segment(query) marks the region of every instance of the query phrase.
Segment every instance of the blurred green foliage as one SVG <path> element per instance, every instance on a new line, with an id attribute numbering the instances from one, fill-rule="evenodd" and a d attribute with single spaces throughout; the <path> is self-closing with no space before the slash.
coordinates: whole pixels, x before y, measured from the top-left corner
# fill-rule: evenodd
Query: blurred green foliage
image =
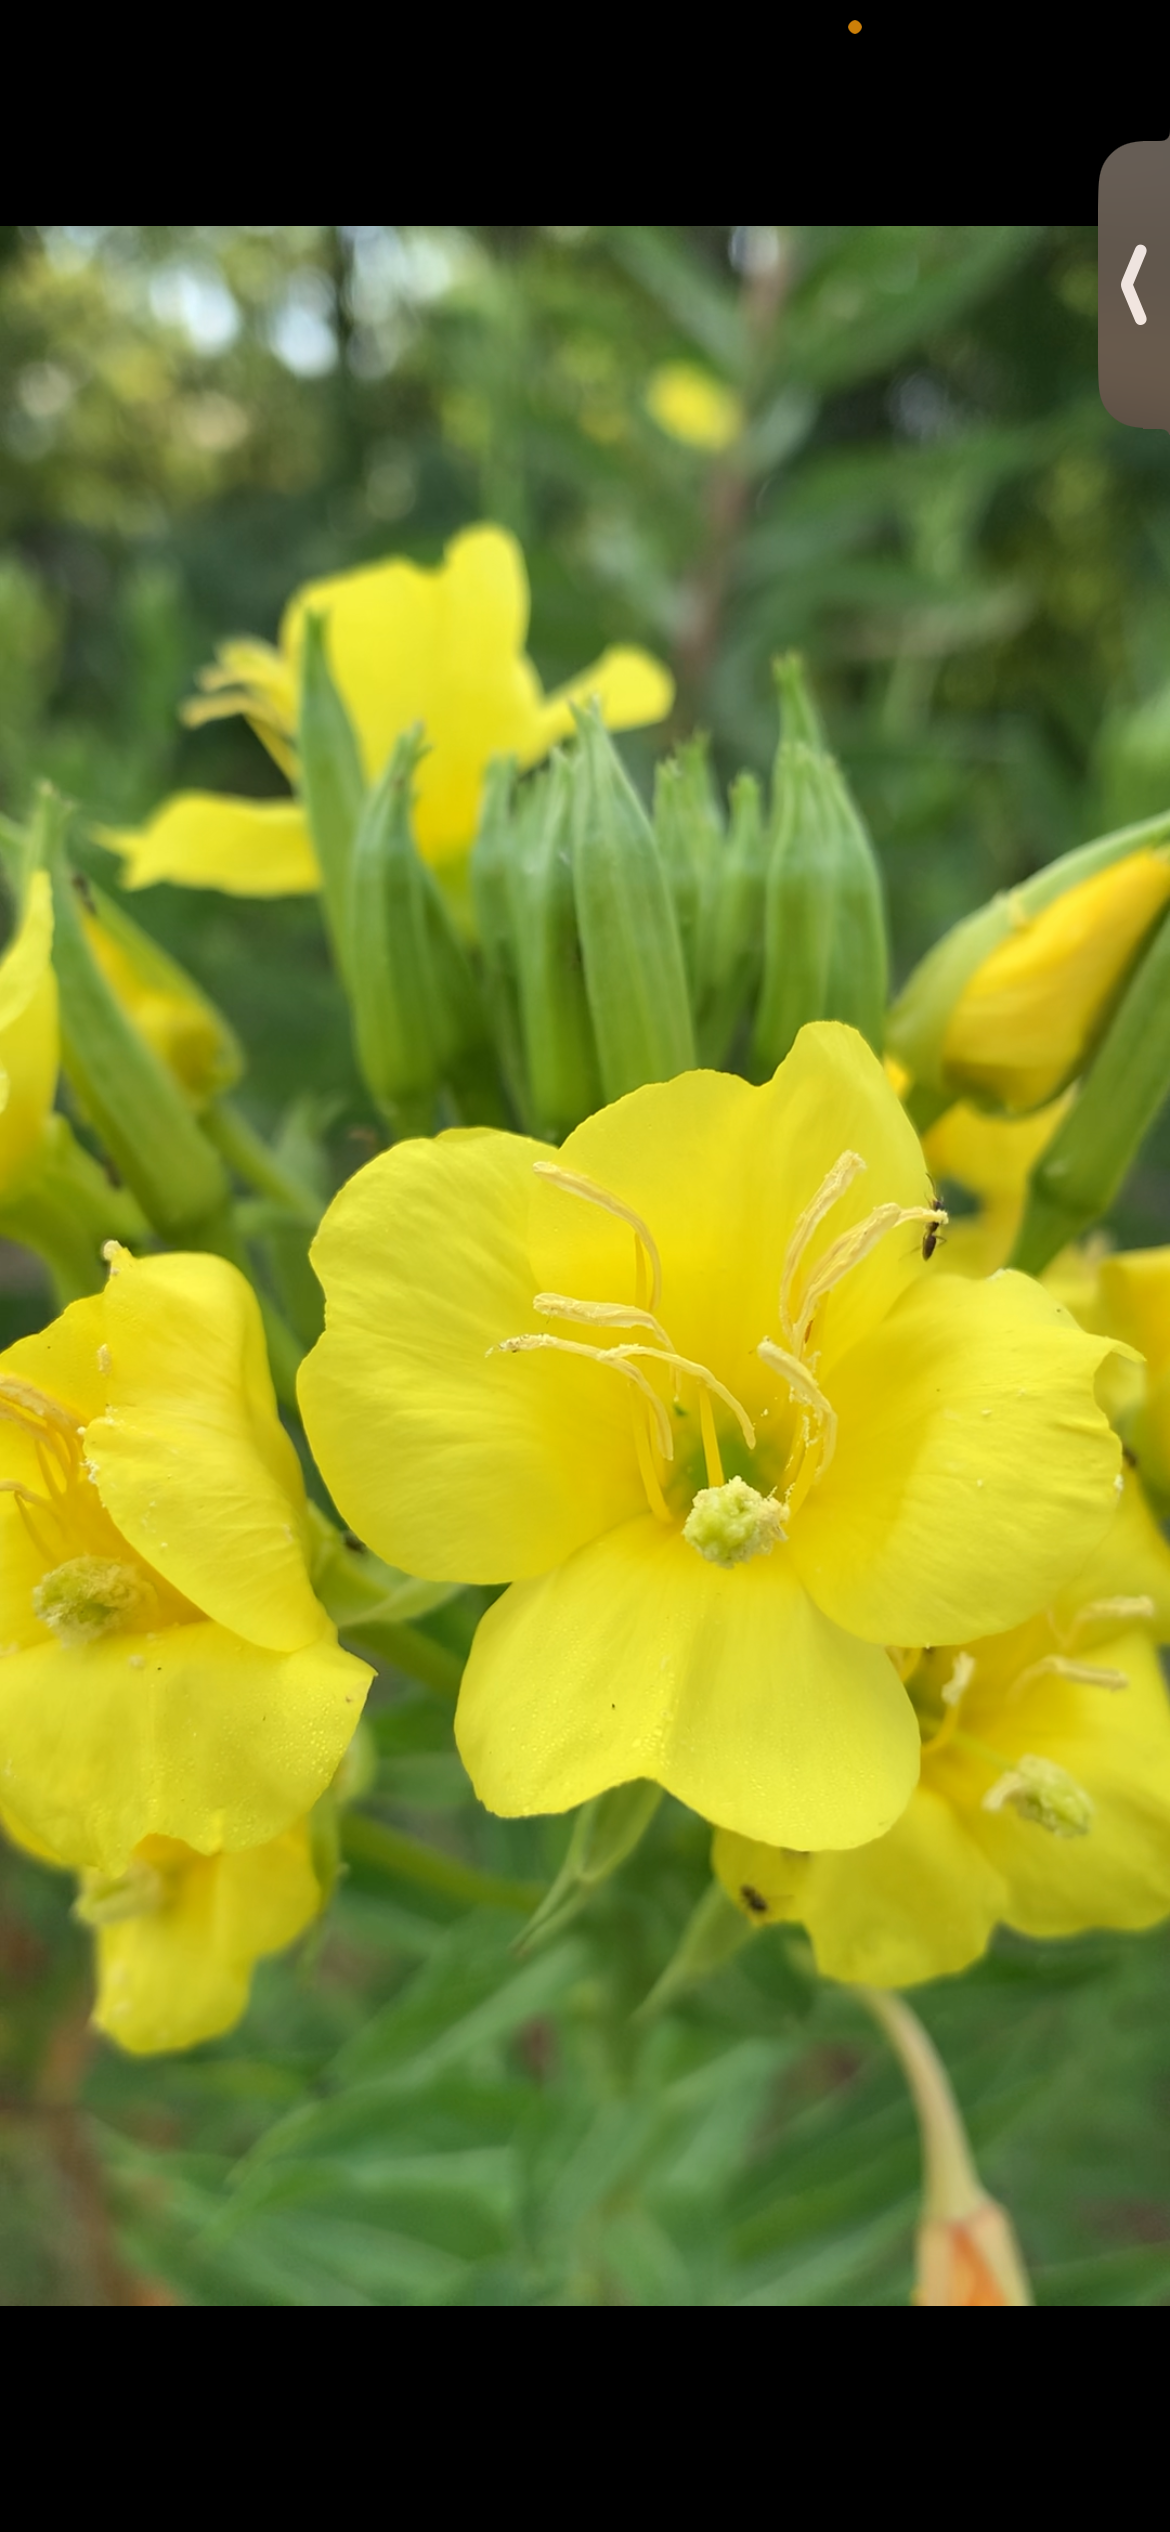
<path id="1" fill-rule="evenodd" d="M 269 635 L 299 581 L 395 550 L 432 561 L 458 526 L 485 516 L 515 528 L 529 560 L 535 662 L 552 684 L 616 640 L 639 640 L 672 661 L 680 686 L 673 729 L 622 743 L 644 791 L 664 739 L 706 728 L 721 778 L 768 767 L 776 740 L 770 658 L 799 645 L 886 869 L 898 975 L 957 914 L 1104 827 L 1162 809 L 1170 796 L 1170 476 L 1162 440 L 1112 423 L 1096 396 L 1096 238 L 1092 230 L 931 226 L 707 229 L 69 228 L 0 231 L 0 805 L 19 815 L 46 773 L 97 823 L 135 820 L 178 785 L 275 791 L 274 769 L 242 724 L 184 731 L 176 708 L 217 639 L 236 630 Z M 380 1773 L 369 1808 L 349 1822 L 349 1875 L 327 1928 L 296 1960 L 264 1967 L 242 2032 L 187 2059 L 135 2065 L 87 2040 L 86 1956 L 61 1882 L 9 1854 L 0 1869 L 0 2303 L 901 2302 L 907 2293 L 918 2154 L 900 2081 L 849 1997 L 812 1985 L 800 1943 L 767 1935 L 681 2008 L 642 2031 L 630 2023 L 704 1883 L 705 1834 L 667 1803 L 633 1865 L 556 1946 L 517 1958 L 518 1914 L 467 1905 L 477 1882 L 542 1884 L 560 1861 L 566 1825 L 507 1826 L 477 1812 L 453 1750 L 448 1706 L 387 1670 L 376 1694 Z M 1044 2301 L 1170 2301 L 1164 1937 L 1000 1947 L 978 1971 L 925 1997 L 991 2187 L 1010 2203 Z M 365 1158 L 382 1132 L 354 1075 L 347 1022 L 312 902 L 255 905 L 158 888 L 133 909 L 228 1011 L 249 1056 L 244 1102 L 306 1168 L 323 1134 L 334 1181 Z M 744 438 L 717 458 L 667 438 L 645 404 L 657 366 L 693 360 L 743 399 Z M 1115 1219 L 1130 1242 L 1170 1235 L 1162 1136 L 1139 1164 Z M 37 1272 L 12 1251 L 0 1259 L 0 1331 L 7 1340 L 48 1314 Z M 421 1623 L 429 1643 L 458 1651 L 478 1605 L 469 1596 Z M 421 1880 L 411 1840 L 450 1862 Z"/>

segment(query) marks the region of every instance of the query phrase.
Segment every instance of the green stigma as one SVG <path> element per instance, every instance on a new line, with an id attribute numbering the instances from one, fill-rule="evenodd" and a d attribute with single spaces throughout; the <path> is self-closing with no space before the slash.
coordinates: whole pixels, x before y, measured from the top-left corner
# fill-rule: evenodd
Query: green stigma
<path id="1" fill-rule="evenodd" d="M 142 1915 L 155 1913 L 164 1905 L 166 1890 L 162 1876 L 140 1859 L 133 1858 L 122 1872 L 108 1875 L 97 1870 L 86 1870 L 81 1877 L 79 1894 L 72 1911 L 74 1918 L 94 1929 L 131 1920 Z"/>
<path id="2" fill-rule="evenodd" d="M 765 1496 L 736 1475 L 719 1486 L 705 1488 L 696 1493 L 682 1534 L 706 1560 L 729 1567 L 770 1552 L 786 1535 L 782 1508 L 773 1496 Z"/>
<path id="3" fill-rule="evenodd" d="M 33 1589 L 32 1600 L 35 1616 L 54 1633 L 60 1643 L 74 1649 L 142 1621 L 153 1597 L 148 1581 L 134 1567 L 109 1559 L 82 1555 L 49 1571 Z"/>
<path id="4" fill-rule="evenodd" d="M 1024 1755 L 985 1795 L 982 1808 L 995 1812 L 1010 1803 L 1020 1818 L 1058 1837 L 1071 1838 L 1089 1834 L 1095 1811 L 1091 1797 L 1066 1770 L 1055 1763 L 1035 1755 Z"/>

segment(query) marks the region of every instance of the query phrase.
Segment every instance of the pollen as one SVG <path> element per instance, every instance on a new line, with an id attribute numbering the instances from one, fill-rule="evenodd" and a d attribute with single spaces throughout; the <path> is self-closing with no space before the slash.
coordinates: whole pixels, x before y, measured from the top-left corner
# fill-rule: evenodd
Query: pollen
<path id="1" fill-rule="evenodd" d="M 771 1496 L 764 1496 L 737 1475 L 720 1485 L 697 1491 L 683 1531 L 684 1537 L 707 1561 L 729 1567 L 769 1553 L 786 1535 L 782 1506 Z"/>
<path id="2" fill-rule="evenodd" d="M 34 1615 L 66 1646 L 72 1649 L 141 1624 L 154 1597 L 146 1578 L 130 1566 L 105 1558 L 81 1555 L 50 1570 L 32 1590 Z"/>

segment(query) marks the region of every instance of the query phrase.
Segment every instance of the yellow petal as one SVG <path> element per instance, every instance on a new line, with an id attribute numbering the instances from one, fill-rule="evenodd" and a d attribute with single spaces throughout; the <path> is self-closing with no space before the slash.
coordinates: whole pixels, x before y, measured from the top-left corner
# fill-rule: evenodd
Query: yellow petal
<path id="1" fill-rule="evenodd" d="M 26 907 L 20 927 L 0 962 L 0 1170 L 0 1196 L 9 1193 L 34 1157 L 55 1092 L 58 1066 L 57 989 L 51 959 L 53 921 L 48 873 L 37 871 L 30 880 Z"/>
<path id="2" fill-rule="evenodd" d="M 947 1023 L 942 1058 L 947 1073 L 1011 1107 L 1030 1108 L 1049 1098 L 1079 1070 L 1146 935 L 1170 898 L 1170 854 L 1149 850 L 1136 852 L 1072 887 L 1003 940 L 969 979 Z"/>
<path id="3" fill-rule="evenodd" d="M 196 1607 L 250 1642 L 283 1652 L 312 1641 L 328 1623 L 308 1579 L 303 1533 L 303 1487 L 295 1452 L 277 1417 L 256 1296 L 236 1269 L 216 1256 L 173 1254 L 136 1261 L 121 1251 L 104 1296 L 104 1336 L 110 1363 L 106 1412 L 87 1426 L 85 1450 L 103 1503 L 124 1538 Z"/>
<path id="4" fill-rule="evenodd" d="M 158 1874 L 164 1895 L 158 1908 L 100 1928 L 97 1939 L 98 1993 L 92 2021 L 132 2054 L 184 2049 L 231 2028 L 245 2010 L 255 1961 L 289 1944 L 318 1913 L 321 1894 L 312 1869 L 306 1826 L 299 1824 L 274 1841 L 242 1853 L 200 1856 L 167 1839 L 146 1840 L 137 1859 Z"/>
<path id="5" fill-rule="evenodd" d="M 767 1915 L 796 1918 L 807 1927 L 821 1974 L 845 1981 L 897 1987 L 956 1972 L 981 1955 L 1005 1905 L 1006 1884 L 949 1803 L 922 1783 L 891 1830 L 877 1841 L 847 1853 L 821 1853 L 809 1857 L 802 1871 L 794 1874 L 791 1859 L 721 1833 L 713 1845 L 712 1864 L 731 1895 L 763 1923 Z M 750 1909 L 745 1890 L 765 1900 L 766 1909 Z"/>
<path id="6" fill-rule="evenodd" d="M 144 1836 L 177 1837 L 204 1853 L 260 1845 L 306 1813 L 332 1779 L 359 1717 L 371 1672 L 327 1636 L 291 1654 L 264 1653 L 214 1624 L 168 1627 L 154 1636 L 119 1634 L 69 1650 L 50 1641 L 0 1659 L 0 1743 L 4 1800 L 30 1835 L 71 1866 L 120 1871 Z"/>
<path id="7" fill-rule="evenodd" d="M 301 1369 L 297 1392 L 321 1472 L 346 1520 L 389 1562 L 429 1579 L 497 1581 L 541 1571 L 643 1505 L 626 1382 L 587 1363 L 546 1353 L 511 1358 L 493 1350 L 509 1335 L 548 1327 L 531 1309 L 539 1284 L 527 1245 L 534 1161 L 549 1159 L 548 1147 L 517 1136 L 486 1132 L 401 1143 L 346 1183 L 325 1217 L 311 1254 L 327 1296 L 326 1332 Z"/>
<path id="8" fill-rule="evenodd" d="M 142 829 L 94 829 L 99 840 L 125 859 L 124 885 L 135 889 L 166 880 L 194 888 L 210 888 L 250 898 L 313 892 L 320 886 L 319 871 L 304 813 L 295 800 L 261 801 L 188 791 L 166 801 Z"/>
<path id="9" fill-rule="evenodd" d="M 524 765 L 536 762 L 570 720 L 566 703 L 550 708 L 523 648 L 528 626 L 529 594 L 523 555 L 513 536 L 486 524 L 466 530 L 449 543 L 442 563 L 432 571 L 397 559 L 310 584 L 291 601 L 281 628 L 281 644 L 294 664 L 298 660 L 307 609 L 327 616 L 331 667 L 357 730 L 369 777 L 379 774 L 397 736 L 417 720 L 424 724 L 429 751 L 418 770 L 414 826 L 421 851 L 436 864 L 465 854 L 476 832 L 484 771 L 493 754 L 514 753 Z M 670 682 L 639 654 L 617 652 L 599 665 L 619 713 L 637 718 L 644 698 L 653 700 Z"/>
<path id="10" fill-rule="evenodd" d="M 590 668 L 579 673 L 549 696 L 541 708 L 539 735 L 521 761 L 532 763 L 560 738 L 569 735 L 574 727 L 572 707 L 598 700 L 606 727 L 617 730 L 656 724 L 670 712 L 674 699 L 674 680 L 658 660 L 634 646 L 610 646 Z"/>
<path id="11" fill-rule="evenodd" d="M 128 1018 L 195 1105 L 200 1107 L 235 1083 L 242 1069 L 242 1052 L 228 1023 L 174 961 L 134 928 L 123 933 L 113 927 L 127 919 L 112 905 L 108 920 L 85 914 L 83 922 L 91 952 Z"/>
<path id="12" fill-rule="evenodd" d="M 1015 1244 L 1031 1170 L 1071 1103 L 1071 1091 L 1030 1117 L 1010 1118 L 991 1117 L 961 1100 L 924 1135 L 924 1153 L 936 1182 L 953 1181 L 983 1200 L 974 1217 L 954 1214 L 937 1251 L 940 1270 L 982 1279 L 1006 1263 Z"/>
<path id="13" fill-rule="evenodd" d="M 982 1285 L 945 1277 L 919 1283 L 836 1370 L 829 1390 L 840 1420 L 837 1456 L 794 1523 L 791 1549 L 806 1587 L 837 1622 L 874 1639 L 901 1644 L 959 1643 L 1013 1625 L 1055 1593 L 1102 1538 L 1115 1507 L 1120 1448 L 1093 1394 L 1094 1377 L 1109 1341 L 1084 1335 L 1038 1285 L 1007 1272 Z"/>
<path id="14" fill-rule="evenodd" d="M 1091 1647 L 1090 1663 L 1125 1674 L 1127 1686 L 1113 1691 L 1045 1672 L 996 1699 L 991 1687 L 977 1700 L 974 1686 L 964 1701 L 963 1722 L 975 1737 L 988 1739 L 1009 1766 L 1023 1755 L 1038 1754 L 1066 1769 L 1094 1803 L 1093 1823 L 1085 1836 L 1060 1838 L 1020 1817 L 1008 1803 L 991 1814 L 982 1809 L 982 1795 L 994 1778 L 990 1766 L 980 1776 L 968 1767 L 960 1785 L 958 1757 L 947 1774 L 956 1800 L 967 1802 L 967 1826 L 1002 1876 L 1008 1891 L 1003 1918 L 1022 1932 L 1044 1937 L 1062 1936 L 1095 1926 L 1139 1928 L 1170 1914 L 1170 1705 L 1157 1656 L 1144 1632 L 1136 1628 Z"/>
<path id="15" fill-rule="evenodd" d="M 856 1844 L 880 1834 L 904 1807 L 919 1772 L 919 1735 L 912 1709 L 889 1659 L 879 1648 L 854 1642 L 822 1617 L 802 1592 L 785 1550 L 729 1570 L 709 1564 L 645 1515 L 581 1551 L 553 1575 L 514 1587 L 481 1622 L 462 1686 L 456 1723 L 457 1742 L 479 1797 L 488 1808 L 509 1815 L 565 1810 L 620 1782 L 649 1777 L 711 1820 L 772 1844 L 805 1848 Z"/>

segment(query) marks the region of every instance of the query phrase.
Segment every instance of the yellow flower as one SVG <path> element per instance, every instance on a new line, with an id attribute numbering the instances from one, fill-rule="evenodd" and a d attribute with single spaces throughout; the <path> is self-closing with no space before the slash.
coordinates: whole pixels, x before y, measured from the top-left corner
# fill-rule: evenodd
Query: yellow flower
<path id="1" fill-rule="evenodd" d="M 1022 912 L 1019 924 L 986 957 L 965 984 L 948 1018 L 942 1044 L 943 1073 L 953 1086 L 970 1089 L 1015 1110 L 1030 1110 L 1049 1100 L 1080 1072 L 1109 1016 L 1118 991 L 1152 927 L 1170 901 L 1170 855 L 1163 848 L 1136 851 L 1067 889 L 1034 917 Z"/>
<path id="2" fill-rule="evenodd" d="M 36 1159 L 55 1094 L 58 1066 L 57 988 L 51 962 L 53 920 L 49 876 L 41 870 L 31 877 L 22 921 L 0 964 L 0 1202 L 5 1201 Z"/>
<path id="3" fill-rule="evenodd" d="M 120 1875 L 85 1874 L 76 1914 L 96 1931 L 98 1988 L 92 2021 L 125 2050 L 137 2054 L 183 2049 L 231 2029 L 246 2009 L 255 1962 L 292 1942 L 318 1913 L 322 1898 L 312 1864 L 308 1826 L 303 1821 L 263 1845 L 238 1852 L 205 1855 L 176 1840 L 156 1835 L 143 1840 Z"/>
<path id="4" fill-rule="evenodd" d="M 712 452 L 722 451 L 739 437 L 745 421 L 740 397 L 702 369 L 686 361 L 660 365 L 651 375 L 645 395 L 646 410 L 667 435 L 689 446 Z"/>
<path id="5" fill-rule="evenodd" d="M 921 1253 L 932 1200 L 919 1144 L 876 1059 L 850 1028 L 809 1026 L 768 1085 L 699 1071 L 641 1089 L 584 1122 L 559 1151 L 491 1130 L 402 1143 L 353 1178 L 331 1205 L 312 1253 L 327 1296 L 326 1333 L 301 1371 L 301 1401 L 318 1463 L 347 1521 L 387 1560 L 424 1577 L 513 1582 L 482 1622 L 463 1683 L 456 1736 L 478 1794 L 493 1811 L 559 1811 L 631 1778 L 649 1777 L 722 1824 L 799 1847 L 859 1844 L 902 1810 L 918 1774 L 918 1725 L 886 1645 L 960 1639 L 982 1622 L 1014 1624 L 1083 1560 L 1108 1521 L 1120 1452 L 1092 1395 L 1102 1354 L 1035 1285 L 1010 1275 L 981 1286 L 938 1276 Z"/>
<path id="6" fill-rule="evenodd" d="M 1070 1092 L 1033 1115 L 1020 1118 L 1001 1118 L 988 1115 L 965 1102 L 956 1103 L 923 1137 L 923 1149 L 935 1182 L 954 1181 L 981 1201 L 973 1216 L 952 1215 L 939 1251 L 941 1265 L 949 1271 L 980 1278 L 995 1272 L 1010 1256 L 1022 1216 L 1030 1172 L 1066 1112 L 1072 1096 Z"/>
<path id="7" fill-rule="evenodd" d="M 572 705 L 599 694 L 607 725 L 618 729 L 660 720 L 670 708 L 674 689 L 667 671 L 638 648 L 614 647 L 567 685 L 546 696 L 525 650 L 530 598 L 523 557 L 515 538 L 499 528 L 479 525 L 455 537 L 434 570 L 395 558 L 306 585 L 285 609 L 276 651 L 257 641 L 226 643 L 187 717 L 197 721 L 242 711 L 293 780 L 300 651 L 310 609 L 327 618 L 330 666 L 353 723 L 369 781 L 381 774 L 397 736 L 417 721 L 424 723 L 428 747 L 417 777 L 416 834 L 424 858 L 437 865 L 462 857 L 475 838 L 484 773 L 491 756 L 511 752 L 524 768 L 537 763 L 572 726 Z M 132 888 L 165 878 L 245 895 L 299 892 L 318 885 L 317 863 L 299 802 L 257 802 L 189 792 L 171 799 L 140 832 L 103 831 L 103 840 L 125 856 Z"/>
<path id="8" fill-rule="evenodd" d="M 303 1490 L 297 1458 L 276 1414 L 257 1301 L 241 1275 L 217 1256 L 170 1254 L 138 1261 L 116 1250 L 107 1288 L 0 1355 L 0 1790 L 14 1827 L 69 1865 L 117 1873 L 146 1836 L 171 1836 L 205 1853 L 259 1846 L 305 1814 L 333 1776 L 360 1713 L 370 1670 L 338 1647 L 333 1627 L 310 1588 Z"/>
<path id="9" fill-rule="evenodd" d="M 852 1853 L 798 1855 L 718 1832 L 711 1857 L 720 1880 L 752 1920 L 799 1919 L 811 1936 L 820 1970 L 837 1979 L 900 1987 L 957 1971 L 982 1953 L 997 1922 L 1034 1936 L 1064 1936 L 1095 1926 L 1142 1928 L 1170 1913 L 1170 1708 L 1151 1634 L 1170 1637 L 1170 1555 L 1133 1479 L 1128 1479 L 1107 1538 L 1047 1611 L 1006 1634 L 904 1657 L 923 1737 L 921 1780 L 901 1818 L 886 1836 Z"/>

